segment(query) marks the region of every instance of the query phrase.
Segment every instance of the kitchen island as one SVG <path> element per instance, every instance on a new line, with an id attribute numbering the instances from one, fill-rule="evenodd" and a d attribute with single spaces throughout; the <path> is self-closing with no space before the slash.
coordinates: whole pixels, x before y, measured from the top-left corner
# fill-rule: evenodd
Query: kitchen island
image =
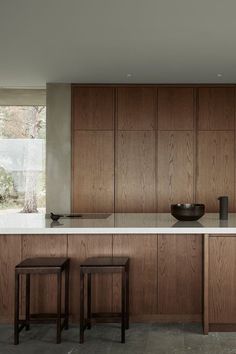
<path id="1" fill-rule="evenodd" d="M 16 264 L 27 257 L 44 256 L 67 256 L 71 258 L 70 295 L 70 310 L 71 320 L 76 323 L 79 318 L 79 265 L 85 258 L 93 256 L 130 256 L 130 308 L 132 321 L 163 322 L 203 322 L 204 333 L 216 330 L 236 330 L 236 214 L 229 214 L 229 221 L 220 221 L 217 214 L 207 214 L 197 222 L 178 222 L 169 214 L 125 214 L 81 214 L 81 218 L 61 218 L 57 223 L 42 214 L 0 214 L 0 264 L 1 270 L 0 293 L 0 322 L 11 322 L 13 318 L 14 290 L 14 268 Z M 120 299 L 119 275 L 96 275 L 93 280 L 94 293 L 93 304 L 93 311 L 119 311 Z M 48 279 L 38 275 L 32 283 L 32 311 L 54 312 L 55 302 L 53 276 Z"/>

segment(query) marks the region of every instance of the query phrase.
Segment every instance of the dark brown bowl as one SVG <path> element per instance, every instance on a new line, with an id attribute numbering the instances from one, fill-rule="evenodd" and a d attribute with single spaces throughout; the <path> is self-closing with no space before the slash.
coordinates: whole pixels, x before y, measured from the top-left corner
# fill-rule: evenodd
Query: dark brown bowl
<path id="1" fill-rule="evenodd" d="M 193 221 L 197 220 L 202 217 L 205 213 L 205 205 L 203 204 L 172 204 L 171 207 L 171 213 L 177 220 L 184 221 Z"/>

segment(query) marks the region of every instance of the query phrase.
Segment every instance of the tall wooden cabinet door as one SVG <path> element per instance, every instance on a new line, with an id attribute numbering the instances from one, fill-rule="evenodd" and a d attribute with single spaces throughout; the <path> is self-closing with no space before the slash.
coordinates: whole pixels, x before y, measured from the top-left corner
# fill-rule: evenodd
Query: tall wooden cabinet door
<path id="1" fill-rule="evenodd" d="M 118 133 L 116 147 L 116 212 L 156 212 L 155 183 L 155 132 L 149 131 L 119 131 Z"/>
<path id="2" fill-rule="evenodd" d="M 159 131 L 158 136 L 158 161 L 157 196 L 158 212 L 169 212 L 171 203 L 192 203 L 194 200 L 194 167 L 193 136 L 193 131 Z"/>
<path id="3" fill-rule="evenodd" d="M 198 130 L 234 130 L 234 88 L 228 87 L 220 87 L 216 88 L 210 87 L 212 88 L 199 88 L 199 96 L 198 100 L 199 104 L 198 111 Z"/>
<path id="4" fill-rule="evenodd" d="M 72 86 L 72 106 L 73 126 L 73 130 L 112 130 L 114 125 L 114 89 L 107 87 L 86 87 Z"/>
<path id="5" fill-rule="evenodd" d="M 170 87 L 168 88 L 158 88 L 158 130 L 193 130 L 194 103 L 194 88 L 179 88 Z"/>
<path id="6" fill-rule="evenodd" d="M 209 238 L 209 322 L 214 324 L 221 323 L 236 324 L 236 247 L 236 240 L 235 235 L 231 237 L 219 236 Z"/>
<path id="7" fill-rule="evenodd" d="M 1 268 L 0 277 L 0 312 L 1 322 L 6 322 L 4 323 L 12 322 L 14 318 L 14 288 L 15 290 L 14 279 L 15 281 L 14 272 L 15 267 L 21 260 L 21 235 L 0 235 L 0 270 Z"/>
<path id="8" fill-rule="evenodd" d="M 141 317 L 147 315 L 157 314 L 157 235 L 135 235 L 113 235 L 113 256 L 126 256 L 130 258 L 130 274 L 129 278 L 130 286 L 130 316 L 139 316 Z M 121 297 L 120 299 L 121 289 L 121 279 L 120 275 L 113 275 L 113 309 L 115 312 L 120 311 Z"/>
<path id="9" fill-rule="evenodd" d="M 235 175 L 234 166 L 234 152 L 235 148 L 234 145 L 234 132 L 228 131 L 202 131 L 198 133 L 198 142 L 197 181 L 196 199 L 198 203 L 205 203 L 207 212 L 217 212 L 219 207 L 219 203 L 217 199 L 220 195 L 225 195 L 229 196 L 229 207 L 230 211 L 234 211 L 234 173 Z"/>
<path id="10" fill-rule="evenodd" d="M 67 257 L 67 235 L 23 235 L 22 238 L 22 258 L 41 257 L 49 257 L 58 256 Z M 56 311 L 56 275 L 51 275 L 47 276 L 41 275 L 35 275 L 31 277 L 31 307 L 32 313 L 38 313 L 42 312 L 51 313 L 55 313 Z"/>
<path id="11" fill-rule="evenodd" d="M 75 131 L 74 136 L 73 171 L 73 212 L 113 212 L 114 204 L 114 137 L 112 131 Z"/>
<path id="12" fill-rule="evenodd" d="M 68 256 L 71 260 L 70 273 L 70 313 L 72 317 L 72 320 L 78 323 L 79 319 L 80 299 L 80 288 L 79 284 L 80 276 L 80 265 L 87 257 L 93 257 L 112 256 L 112 235 L 68 235 Z M 92 312 L 111 312 L 112 308 L 112 274 L 92 274 Z M 85 283 L 85 297 L 86 295 L 87 287 Z"/>
<path id="13" fill-rule="evenodd" d="M 158 235 L 158 313 L 163 314 L 202 314 L 202 237 L 199 235 Z"/>
<path id="14" fill-rule="evenodd" d="M 144 87 L 124 87 L 117 89 L 117 105 L 118 127 L 119 130 L 154 130 L 156 125 L 156 106 L 157 102 L 156 92 L 156 88 Z"/>

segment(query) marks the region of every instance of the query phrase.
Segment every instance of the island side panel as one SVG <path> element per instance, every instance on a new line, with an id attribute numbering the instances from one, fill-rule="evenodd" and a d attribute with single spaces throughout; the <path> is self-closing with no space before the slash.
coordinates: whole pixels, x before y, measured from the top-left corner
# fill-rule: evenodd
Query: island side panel
<path id="1" fill-rule="evenodd" d="M 15 265 L 21 261 L 21 235 L 0 235 L 0 270 L 1 268 L 0 277 L 0 321 L 3 323 L 13 322 L 14 316 L 14 271 Z"/>
<path id="2" fill-rule="evenodd" d="M 50 257 L 60 256 L 67 257 L 67 235 L 22 235 L 22 259 L 33 257 L 41 257 L 39 256 Z M 31 278 L 31 309 L 32 313 L 40 312 L 44 312 L 49 313 L 56 312 L 56 275 L 43 276 L 45 275 L 32 275 Z M 25 291 L 25 289 L 22 289 L 22 295 L 24 301 Z"/>
<path id="3" fill-rule="evenodd" d="M 70 313 L 72 317 L 72 321 L 78 323 L 79 319 L 79 312 L 80 290 L 79 284 L 80 276 L 80 265 L 86 258 L 91 257 L 112 256 L 112 235 L 68 235 L 68 255 L 71 259 L 70 280 Z M 92 312 L 106 312 L 111 311 L 112 305 L 112 274 L 97 274 L 92 276 Z M 86 285 L 85 287 L 85 293 L 86 291 Z"/>
<path id="4" fill-rule="evenodd" d="M 149 315 L 157 314 L 157 235 L 113 235 L 113 256 L 125 256 L 130 257 L 130 315 L 132 320 L 145 320 L 145 317 L 150 317 Z M 120 297 L 121 290 L 120 275 L 113 275 L 113 311 L 120 311 L 121 300 Z"/>
<path id="5" fill-rule="evenodd" d="M 234 330 L 236 330 L 236 239 L 235 235 L 214 236 L 210 235 L 209 240 L 209 314 L 210 330 L 218 330 L 227 329 L 227 324 L 234 324 Z"/>
<path id="6" fill-rule="evenodd" d="M 194 320 L 199 320 L 202 313 L 202 235 L 158 235 L 158 313 L 172 315 L 176 314 L 181 315 L 192 315 L 187 318 Z"/>

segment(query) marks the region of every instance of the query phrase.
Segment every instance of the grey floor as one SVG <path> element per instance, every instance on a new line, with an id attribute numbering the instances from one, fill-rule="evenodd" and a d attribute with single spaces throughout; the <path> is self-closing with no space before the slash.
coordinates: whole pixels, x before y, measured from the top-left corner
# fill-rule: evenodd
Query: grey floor
<path id="1" fill-rule="evenodd" d="M 236 353 L 236 333 L 212 333 L 207 336 L 202 335 L 201 326 L 196 324 L 131 324 L 131 328 L 126 333 L 126 344 L 119 343 L 120 337 L 120 330 L 117 324 L 110 324 L 106 325 L 97 325 L 93 327 L 91 331 L 86 331 L 85 342 L 82 346 L 78 342 L 79 331 L 78 327 L 72 326 L 68 331 L 64 331 L 62 337 L 62 344 L 55 344 L 55 328 L 51 326 L 33 326 L 29 332 L 22 331 L 20 339 L 20 343 L 17 347 L 12 344 L 13 340 L 12 326 L 0 325 L 0 354 L 6 354 L 10 353 L 33 354 L 77 354 L 81 353 L 92 354 L 109 354 L 107 353 L 118 354 L 124 353 L 131 354 L 150 354 L 154 353 L 163 354 L 183 354 L 187 353 L 216 354 L 227 354 Z"/>

